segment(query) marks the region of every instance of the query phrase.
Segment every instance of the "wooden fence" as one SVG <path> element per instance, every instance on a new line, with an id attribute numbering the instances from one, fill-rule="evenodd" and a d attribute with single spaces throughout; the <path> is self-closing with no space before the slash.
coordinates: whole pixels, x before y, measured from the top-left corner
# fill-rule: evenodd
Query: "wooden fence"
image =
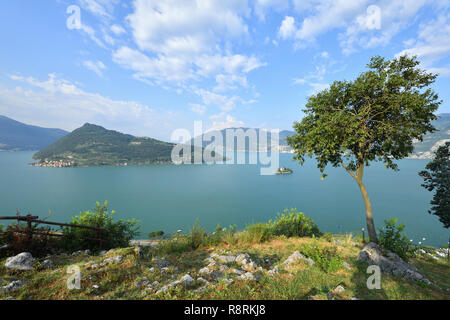
<path id="1" fill-rule="evenodd" d="M 72 224 L 53 222 L 43 220 L 39 220 L 39 216 L 33 216 L 29 214 L 25 216 L 21 216 L 18 214 L 15 216 L 0 216 L 0 220 L 17 220 L 18 222 L 25 221 L 27 225 L 25 230 L 18 230 L 20 229 L 12 230 L 8 230 L 3 232 L 11 232 L 18 233 L 27 234 L 28 238 L 27 241 L 31 241 L 34 234 L 38 235 L 47 236 L 60 237 L 64 236 L 60 233 L 50 232 L 43 232 L 34 230 L 32 223 L 40 224 L 53 225 L 63 227 L 70 227 L 88 229 L 96 231 L 96 238 L 84 237 L 82 239 L 88 240 L 97 241 L 101 249 L 103 240 L 101 238 L 101 234 L 104 230 L 103 228 L 99 227 L 86 226 L 82 225 Z"/>

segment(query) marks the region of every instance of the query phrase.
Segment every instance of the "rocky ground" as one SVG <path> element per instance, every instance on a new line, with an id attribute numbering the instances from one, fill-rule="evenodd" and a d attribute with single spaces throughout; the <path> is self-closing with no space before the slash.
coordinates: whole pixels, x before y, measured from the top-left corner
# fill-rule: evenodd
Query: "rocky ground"
<path id="1" fill-rule="evenodd" d="M 445 249 L 424 249 L 419 258 L 407 263 L 394 254 L 383 252 L 374 243 L 365 246 L 361 243 L 339 240 L 329 241 L 306 238 L 278 238 L 262 244 L 246 244 L 224 245 L 183 252 L 169 252 L 162 250 L 157 242 L 148 241 L 132 242 L 133 247 L 110 250 L 92 254 L 89 250 L 51 255 L 37 259 L 26 253 L 0 261 L 0 299 L 315 299 L 351 300 L 366 299 L 450 299 L 450 268 L 447 262 Z M 328 273 L 321 268 L 320 261 L 316 261 L 302 252 L 302 245 L 310 245 L 335 248 L 340 260 L 337 270 Z M 366 285 L 368 275 L 366 269 L 369 264 L 378 264 L 383 272 L 381 289 L 368 289 Z M 78 266 L 81 272 L 81 289 L 68 290 L 67 284 L 69 266 Z"/>

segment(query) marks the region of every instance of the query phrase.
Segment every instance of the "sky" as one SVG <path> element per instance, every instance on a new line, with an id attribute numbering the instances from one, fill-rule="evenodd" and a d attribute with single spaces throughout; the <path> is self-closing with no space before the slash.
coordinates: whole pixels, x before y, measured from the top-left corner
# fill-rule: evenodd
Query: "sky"
<path id="1" fill-rule="evenodd" d="M 371 56 L 378 55 L 391 59 L 403 54 L 417 55 L 423 69 L 440 74 L 433 87 L 443 101 L 438 113 L 450 112 L 450 0 L 384 0 L 380 1 L 358 0 L 206 0 L 53 0 L 41 1 L 15 0 L 0 2 L 0 114 L 25 123 L 71 131 L 87 122 L 126 133 L 169 141 L 174 130 L 183 128 L 193 131 L 194 121 L 202 121 L 204 130 L 238 127 L 253 127 L 286 130 L 305 115 L 301 113 L 309 96 L 324 89 L 335 80 L 352 80 L 365 70 Z"/>

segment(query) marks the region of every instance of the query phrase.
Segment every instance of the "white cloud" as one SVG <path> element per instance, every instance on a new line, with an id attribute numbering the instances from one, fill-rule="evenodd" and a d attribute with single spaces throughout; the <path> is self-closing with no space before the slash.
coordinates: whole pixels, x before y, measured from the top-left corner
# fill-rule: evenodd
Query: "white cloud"
<path id="1" fill-rule="evenodd" d="M 295 20 L 294 18 L 290 16 L 286 16 L 282 22 L 278 32 L 279 37 L 280 37 L 285 40 L 291 38 L 295 37 L 295 35 L 297 31 L 295 25 Z"/>
<path id="2" fill-rule="evenodd" d="M 72 130 L 88 121 L 124 132 L 129 132 L 140 135 L 149 135 L 161 121 L 161 115 L 147 106 L 133 101 L 126 101 L 114 100 L 96 93 L 87 92 L 79 88 L 68 80 L 60 79 L 54 74 L 50 74 L 47 80 L 40 81 L 32 77 L 27 77 L 14 75 L 9 78 L 28 87 L 18 86 L 14 90 L 0 85 L 0 113 L 5 114 L 25 122 L 52 127 L 58 127 L 68 130 Z"/>
<path id="3" fill-rule="evenodd" d="M 293 0 L 294 7 L 299 16 L 286 16 L 281 23 L 279 30 L 279 36 L 283 39 L 292 39 L 296 48 L 305 48 L 307 43 L 315 41 L 321 35 L 331 30 L 342 30 L 338 37 L 343 53 L 348 54 L 356 51 L 358 47 L 369 48 L 387 45 L 395 35 L 406 28 L 414 21 L 414 17 L 419 14 L 419 10 L 428 4 L 437 5 L 430 0 L 399 0 L 395 1 L 387 0 L 377 1 L 375 5 L 371 0 L 355 0 L 351 1 L 343 0 Z"/>
<path id="4" fill-rule="evenodd" d="M 259 19 L 264 21 L 265 19 L 266 14 L 271 10 L 273 10 L 277 12 L 281 12 L 289 8 L 289 0 L 255 0 L 254 3 L 254 10 L 255 14 L 259 17 Z"/>
<path id="5" fill-rule="evenodd" d="M 418 36 L 416 41 L 409 41 L 404 44 L 409 47 L 396 55 L 396 57 L 406 54 L 411 55 L 417 55 L 427 69 L 432 72 L 436 72 L 442 75 L 448 75 L 450 72 L 450 66 L 440 67 L 436 66 L 441 60 L 449 56 L 450 52 L 450 14 L 442 14 L 426 24 L 421 24 L 419 27 Z"/>
<path id="6" fill-rule="evenodd" d="M 242 99 L 237 96 L 227 97 L 229 96 L 219 94 L 203 89 L 199 89 L 194 92 L 199 96 L 200 96 L 202 100 L 205 105 L 212 105 L 217 107 L 223 111 L 227 112 L 233 110 L 235 107 L 237 102 L 242 102 Z"/>
<path id="7" fill-rule="evenodd" d="M 191 110 L 199 115 L 204 115 L 207 109 L 207 107 L 203 105 L 199 104 L 191 104 L 193 103 L 189 104 Z"/>
<path id="8" fill-rule="evenodd" d="M 228 128 L 242 127 L 244 126 L 244 122 L 236 119 L 234 118 L 230 115 L 226 115 L 225 118 L 225 120 L 221 121 L 213 121 L 211 130 L 220 130 Z"/>
<path id="9" fill-rule="evenodd" d="M 122 26 L 115 24 L 111 26 L 110 29 L 115 35 L 120 35 L 126 33 L 125 29 Z"/>
<path id="10" fill-rule="evenodd" d="M 243 19 L 251 13 L 246 1 L 233 0 L 229 1 L 212 0 L 208 1 L 182 0 L 163 1 L 137 0 L 134 3 L 134 12 L 126 18 L 132 30 L 134 40 L 139 50 L 128 47 L 122 47 L 115 51 L 113 55 L 115 61 L 136 72 L 135 77 L 142 80 L 162 82 L 183 82 L 189 80 L 200 80 L 204 78 L 211 78 L 219 80 L 218 87 L 225 91 L 224 83 L 232 81 L 230 88 L 246 84 L 245 74 L 264 65 L 257 57 L 230 53 L 233 41 L 249 38 L 248 27 Z M 142 62 L 136 64 L 136 59 Z"/>
<path id="11" fill-rule="evenodd" d="M 83 65 L 90 70 L 95 72 L 98 76 L 102 77 L 103 75 L 102 70 L 106 70 L 106 66 L 100 61 L 96 61 L 86 60 L 88 61 L 83 61 Z"/>

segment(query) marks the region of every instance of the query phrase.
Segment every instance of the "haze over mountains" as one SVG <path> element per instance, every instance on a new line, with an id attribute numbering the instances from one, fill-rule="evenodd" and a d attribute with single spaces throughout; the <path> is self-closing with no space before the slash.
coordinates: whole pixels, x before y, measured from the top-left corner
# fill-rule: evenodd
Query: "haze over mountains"
<path id="1" fill-rule="evenodd" d="M 87 124 L 69 134 L 65 130 L 44 128 L 25 124 L 0 115 L 0 151 L 23 151 L 42 150 L 36 154 L 36 159 L 55 158 L 70 159 L 66 157 L 71 154 L 72 160 L 75 154 L 84 156 L 78 159 L 85 159 L 84 163 L 94 164 L 99 163 L 107 164 L 120 162 L 141 163 L 150 163 L 156 161 L 166 162 L 170 157 L 170 152 L 174 144 L 169 143 L 150 138 L 140 138 L 130 135 L 121 133 L 91 124 Z M 439 119 L 433 122 L 437 131 L 424 137 L 424 141 L 415 143 L 415 151 L 411 158 L 420 158 L 424 159 L 431 158 L 433 151 L 440 145 L 450 140 L 450 113 L 439 114 Z M 283 129 L 279 134 L 280 152 L 288 152 L 292 149 L 287 145 L 286 138 L 295 132 Z M 250 145 L 246 138 L 244 147 L 237 145 L 236 137 L 234 151 L 258 151 L 258 145 Z M 226 145 L 226 135 L 225 130 L 210 131 L 209 135 L 223 136 L 224 150 L 229 149 Z M 212 141 L 203 139 L 200 147 L 206 147 Z M 254 129 L 258 141 L 260 129 Z M 233 128 L 240 129 L 245 134 L 249 128 Z M 268 132 L 268 146 L 272 138 Z M 192 144 L 200 146 L 192 139 Z"/>
<path id="2" fill-rule="evenodd" d="M 58 140 L 69 133 L 68 132 L 60 129 L 54 129 L 38 127 L 39 126 L 28 125 L 0 115 L 0 151 L 26 151 L 39 150 Z"/>

